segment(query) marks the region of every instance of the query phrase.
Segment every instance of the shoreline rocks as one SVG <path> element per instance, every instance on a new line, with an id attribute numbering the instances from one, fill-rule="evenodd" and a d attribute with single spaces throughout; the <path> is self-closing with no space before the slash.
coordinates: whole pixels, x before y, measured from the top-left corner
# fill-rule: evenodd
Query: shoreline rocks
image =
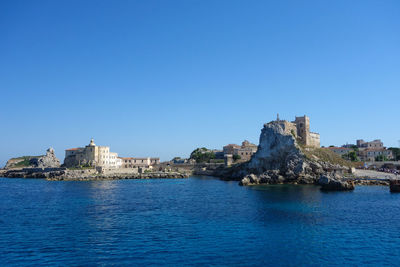
<path id="1" fill-rule="evenodd" d="M 396 193 L 400 192 L 400 180 L 391 180 L 390 183 L 390 192 Z"/>
<path id="2" fill-rule="evenodd" d="M 321 190 L 324 191 L 349 191 L 354 190 L 355 187 L 353 181 L 348 180 L 348 181 L 338 179 L 340 178 L 338 177 L 332 177 L 325 175 L 321 175 L 321 176 L 318 181 L 318 184 L 321 185 Z"/>
<path id="3" fill-rule="evenodd" d="M 64 168 L 25 168 L 23 169 L 3 170 L 0 172 L 0 176 L 8 178 L 31 178 L 44 179 L 54 181 L 68 180 L 71 181 L 75 180 L 78 181 L 101 180 L 131 179 L 157 179 L 161 178 L 170 179 L 178 179 L 187 178 L 191 175 L 189 173 L 173 172 L 158 172 L 136 173 L 117 174 L 113 173 L 105 174 L 98 173 L 95 169 L 71 170 Z"/>

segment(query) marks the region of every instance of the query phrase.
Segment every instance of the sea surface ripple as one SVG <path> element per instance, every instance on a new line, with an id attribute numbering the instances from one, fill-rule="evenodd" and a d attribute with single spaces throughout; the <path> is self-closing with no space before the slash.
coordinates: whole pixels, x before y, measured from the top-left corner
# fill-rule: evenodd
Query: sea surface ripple
<path id="1" fill-rule="evenodd" d="M 0 266 L 47 265 L 128 265 L 132 266 L 169 265 L 260 266 L 271 265 L 275 266 L 398 265 L 400 250 L 400 194 L 390 194 L 388 187 L 376 186 L 358 186 L 354 192 L 321 192 L 317 186 L 291 185 L 241 187 L 235 182 L 227 182 L 208 177 L 192 177 L 187 179 L 123 180 L 101 181 L 48 181 L 37 179 L 14 179 L 0 178 Z"/>

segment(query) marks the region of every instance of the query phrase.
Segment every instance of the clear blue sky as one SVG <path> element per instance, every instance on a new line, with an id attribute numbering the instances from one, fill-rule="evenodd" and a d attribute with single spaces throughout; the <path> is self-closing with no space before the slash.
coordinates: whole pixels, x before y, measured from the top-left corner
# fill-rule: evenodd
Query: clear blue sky
<path id="1" fill-rule="evenodd" d="M 87 145 L 92 136 L 98 145 L 108 145 L 122 156 L 160 156 L 163 161 L 176 156 L 187 157 L 195 147 L 219 148 L 228 143 L 238 143 L 245 139 L 257 143 L 262 124 L 276 118 L 277 111 L 284 120 L 307 114 L 311 119 L 311 129 L 321 134 L 322 145 L 339 145 L 360 138 L 367 140 L 381 138 L 387 146 L 397 146 L 400 139 L 399 101 L 400 97 L 400 0 L 355 1 L 237 1 L 233 0 L 201 1 L 188 0 L 176 1 L 0 1 L 0 167 L 12 156 L 41 154 L 52 145 L 62 161 L 65 148 Z"/>

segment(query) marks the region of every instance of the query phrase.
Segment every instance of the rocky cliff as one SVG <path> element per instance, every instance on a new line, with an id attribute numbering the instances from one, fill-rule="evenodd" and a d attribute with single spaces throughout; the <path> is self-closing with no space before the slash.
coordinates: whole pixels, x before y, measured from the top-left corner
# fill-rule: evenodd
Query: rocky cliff
<path id="1" fill-rule="evenodd" d="M 304 147 L 297 141 L 295 136 L 285 129 L 283 124 L 276 122 L 271 122 L 264 125 L 261 131 L 260 140 L 257 152 L 254 154 L 249 162 L 230 168 L 228 168 L 221 172 L 222 176 L 226 179 L 230 177 L 235 180 L 240 180 L 241 185 L 288 183 L 317 184 L 321 175 L 341 175 L 349 171 L 349 166 L 345 166 L 347 163 L 336 155 L 325 149 L 319 148 Z"/>
<path id="2" fill-rule="evenodd" d="M 46 155 L 36 156 L 25 156 L 17 158 L 13 158 L 7 161 L 7 163 L 4 169 L 21 168 L 55 168 L 60 167 L 60 162 L 56 156 L 55 157 L 54 148 L 50 148 L 46 151 Z"/>

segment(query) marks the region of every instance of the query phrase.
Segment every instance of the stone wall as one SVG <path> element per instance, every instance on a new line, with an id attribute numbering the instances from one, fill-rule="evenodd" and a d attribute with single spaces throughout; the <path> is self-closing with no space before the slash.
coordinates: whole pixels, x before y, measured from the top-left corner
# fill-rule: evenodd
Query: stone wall
<path id="1" fill-rule="evenodd" d="M 269 123 L 274 123 L 280 125 L 280 126 L 285 134 L 290 134 L 296 137 L 298 136 L 298 132 L 297 127 L 295 123 L 284 120 L 279 120 L 281 121 L 273 121 Z"/>
<path id="2" fill-rule="evenodd" d="M 99 167 L 101 168 L 97 168 L 98 172 L 104 174 L 130 174 L 139 173 L 139 168 L 103 168 Z"/>
<path id="3" fill-rule="evenodd" d="M 310 132 L 309 145 L 309 146 L 316 147 L 320 147 L 320 135 L 317 133 Z"/>

